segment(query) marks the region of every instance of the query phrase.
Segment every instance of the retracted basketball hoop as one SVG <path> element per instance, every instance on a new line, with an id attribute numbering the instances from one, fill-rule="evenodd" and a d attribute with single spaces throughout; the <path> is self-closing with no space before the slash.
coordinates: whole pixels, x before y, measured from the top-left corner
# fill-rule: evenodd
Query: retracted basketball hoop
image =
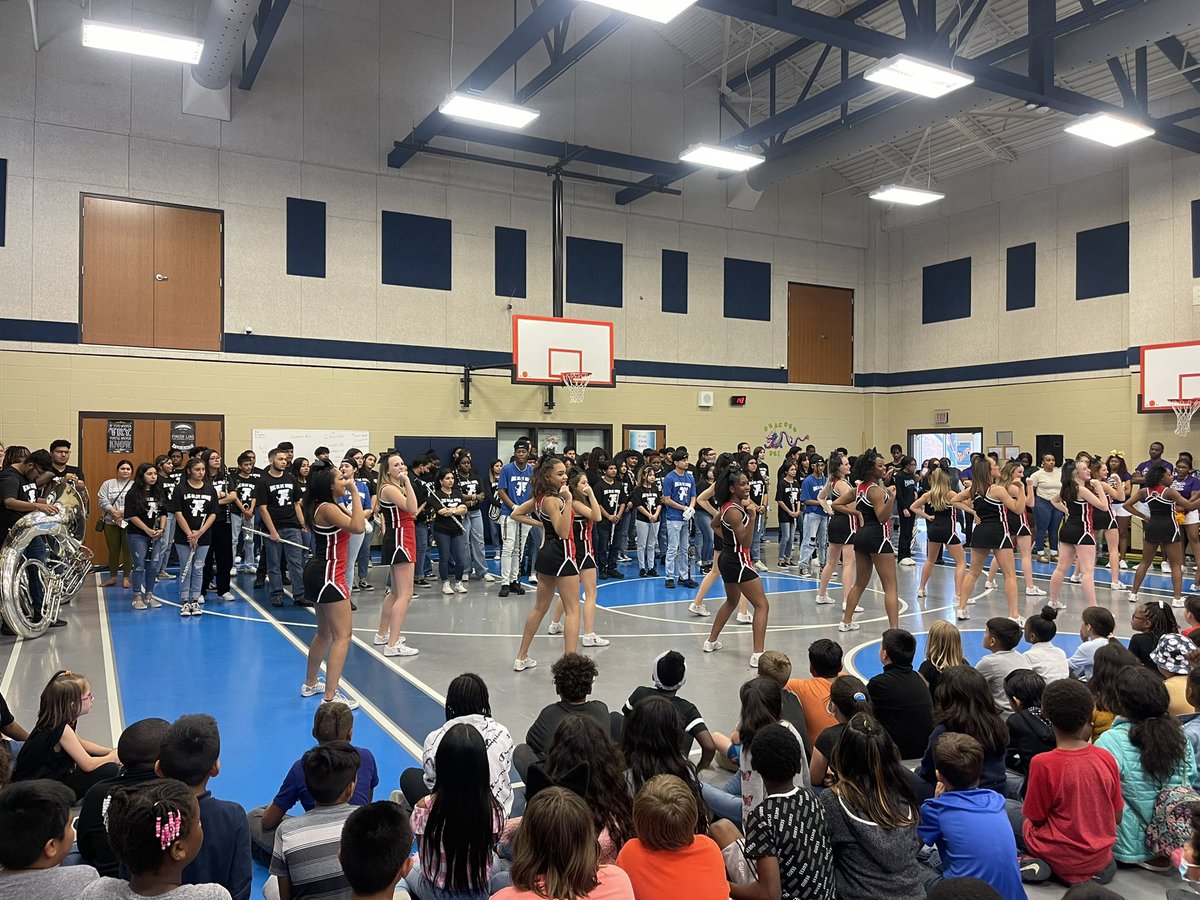
<path id="1" fill-rule="evenodd" d="M 562 372 L 561 377 L 563 385 L 568 389 L 570 402 L 574 404 L 580 403 L 584 400 L 586 389 L 590 383 L 592 372 L 575 371 L 573 372 Z"/>
<path id="2" fill-rule="evenodd" d="M 1176 435 L 1186 435 L 1190 433 L 1190 423 L 1195 413 L 1200 407 L 1200 398 L 1180 398 L 1176 399 L 1169 399 L 1167 403 L 1175 413 L 1177 418 Z"/>

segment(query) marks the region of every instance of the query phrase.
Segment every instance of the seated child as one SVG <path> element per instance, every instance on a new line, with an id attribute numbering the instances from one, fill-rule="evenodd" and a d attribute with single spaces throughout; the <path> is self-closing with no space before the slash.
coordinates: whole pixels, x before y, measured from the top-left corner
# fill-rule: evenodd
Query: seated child
<path id="1" fill-rule="evenodd" d="M 927 887 L 940 878 L 976 877 L 992 885 L 1007 900 L 1024 900 L 1025 894 L 1020 875 L 1016 845 L 1006 813 L 1004 797 L 994 791 L 978 787 L 983 768 L 984 748 L 975 738 L 956 732 L 946 732 L 938 738 L 933 748 L 933 757 L 938 785 L 935 796 L 922 804 L 918 835 L 925 844 L 938 846 L 942 870 L 926 880 Z"/>
<path id="2" fill-rule="evenodd" d="M 991 618 L 987 621 L 983 644 L 989 655 L 982 657 L 975 667 L 988 681 L 992 695 L 1002 717 L 1006 719 L 1013 712 L 1004 688 L 1004 679 L 1013 670 L 1030 668 L 1030 664 L 1024 655 L 1014 649 L 1022 639 L 1022 627 L 1004 616 Z"/>
<path id="3" fill-rule="evenodd" d="M 85 887 L 100 878 L 92 866 L 60 866 L 70 851 L 76 834 L 71 822 L 71 807 L 75 799 L 73 790 L 58 782 L 46 779 L 37 779 L 12 784 L 0 791 L 0 864 L 0 896 L 30 900 L 58 900 L 62 898 L 77 898 Z"/>
<path id="4" fill-rule="evenodd" d="M 1012 671 L 1005 679 L 1005 692 L 1014 711 L 1008 720 L 1009 742 L 1006 757 L 1006 764 L 1009 771 L 1020 776 L 1021 783 L 1028 776 L 1030 760 L 1037 755 L 1055 748 L 1054 728 L 1041 710 L 1041 700 L 1047 681 L 1039 674 L 1031 669 L 1021 669 Z"/>
<path id="5" fill-rule="evenodd" d="M 160 776 L 181 781 L 190 788 L 197 799 L 204 835 L 194 859 L 182 874 L 184 884 L 219 884 L 226 888 L 235 900 L 248 900 L 251 889 L 251 857 L 249 833 L 244 809 L 240 804 L 215 798 L 208 789 L 209 779 L 220 774 L 220 737 L 216 719 L 203 714 L 181 716 L 168 728 L 161 745 L 156 770 Z"/>
<path id="6" fill-rule="evenodd" d="M 814 785 L 831 786 L 835 776 L 828 765 L 833 749 L 850 719 L 859 712 L 873 714 L 872 705 L 866 694 L 866 686 L 856 676 L 842 675 L 835 679 L 830 688 L 830 708 L 834 710 L 837 723 L 823 730 L 816 740 L 810 767 L 810 776 Z"/>
<path id="7" fill-rule="evenodd" d="M 698 804 L 692 790 L 680 779 L 671 775 L 658 775 L 647 781 L 634 799 L 633 816 L 638 837 L 628 841 L 617 856 L 617 864 L 630 878 L 636 900 L 655 900 L 677 894 L 693 900 L 727 900 L 729 893 L 721 850 L 709 836 L 694 834 Z"/>
<path id="8" fill-rule="evenodd" d="M 1046 683 L 1070 676 L 1070 668 L 1066 653 L 1052 642 L 1058 631 L 1055 623 L 1058 611 L 1050 606 L 1044 606 L 1040 614 L 1032 615 L 1026 620 L 1024 633 L 1026 641 L 1031 645 L 1024 653 L 1030 668 L 1044 678 Z"/>
<path id="9" fill-rule="evenodd" d="M 1198 770 L 1200 770 L 1200 712 L 1194 712 L 1178 717 L 1193 754 L 1197 761 Z M 1200 667 L 1189 673 L 1187 681 L 1187 701 L 1194 710 L 1200 710 Z M 1200 788 L 1200 774 L 1193 784 L 1193 788 Z"/>
<path id="10" fill-rule="evenodd" d="M 146 897 L 167 898 L 171 900 L 230 900 L 230 893 L 222 886 L 215 884 L 190 884 L 183 881 L 183 872 L 196 858 L 205 839 L 199 806 L 194 792 L 178 780 L 163 778 L 155 781 L 118 787 L 111 792 L 107 812 L 109 837 L 112 848 L 121 864 L 130 874 L 130 881 L 105 876 L 89 885 L 80 896 L 80 900 L 139 900 Z"/>
<path id="11" fill-rule="evenodd" d="M 350 900 L 393 900 L 398 885 L 412 868 L 413 833 L 409 818 L 401 806 L 391 801 L 378 801 L 356 808 L 347 818 L 342 828 L 338 858 L 350 890 Z"/>
<path id="12" fill-rule="evenodd" d="M 843 652 L 841 645 L 827 638 L 816 640 L 809 646 L 810 678 L 790 678 L 785 688 L 798 697 L 805 715 L 810 744 L 815 744 L 816 738 L 823 730 L 837 723 L 834 717 L 827 709 L 831 684 L 842 672 Z"/>
<path id="13" fill-rule="evenodd" d="M 711 764 L 717 749 L 712 734 L 700 712 L 694 704 L 678 695 L 686 680 L 686 659 L 680 652 L 671 650 L 660 654 L 655 660 L 651 670 L 652 686 L 640 686 L 633 691 L 622 708 L 622 713 L 627 716 L 640 701 L 652 696 L 662 696 L 668 699 L 679 715 L 685 733 L 687 746 L 682 748 L 687 753 L 693 740 L 699 746 L 701 753 L 697 767 L 699 771 L 705 771 Z"/>
<path id="14" fill-rule="evenodd" d="M 803 706 L 798 696 L 786 687 L 791 679 L 792 665 L 788 656 L 779 650 L 767 650 L 760 656 L 757 669 L 759 675 L 773 679 L 779 684 L 782 692 L 782 720 L 788 722 L 794 727 L 801 738 L 806 756 L 811 756 L 812 748 L 812 739 L 809 735 Z"/>

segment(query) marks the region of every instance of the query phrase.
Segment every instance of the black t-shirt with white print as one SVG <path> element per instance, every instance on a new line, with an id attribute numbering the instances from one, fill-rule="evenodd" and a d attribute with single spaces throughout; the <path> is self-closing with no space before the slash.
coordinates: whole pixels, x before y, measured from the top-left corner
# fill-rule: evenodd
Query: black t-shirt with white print
<path id="1" fill-rule="evenodd" d="M 260 473 L 251 473 L 245 476 L 239 472 L 232 475 L 232 489 L 237 492 L 239 499 L 245 508 L 249 509 L 254 499 L 257 486 L 260 480 Z M 235 508 L 230 512 L 241 515 L 240 511 Z"/>
<path id="2" fill-rule="evenodd" d="M 221 472 L 216 476 L 211 478 L 210 482 L 219 498 L 230 492 L 231 488 L 231 478 L 227 473 Z M 216 511 L 216 524 L 227 523 L 230 521 L 230 512 L 231 504 L 218 505 Z"/>
<path id="3" fill-rule="evenodd" d="M 173 499 L 175 491 L 183 480 L 183 470 L 177 470 L 168 475 L 161 476 L 160 480 L 164 495 L 168 503 Z"/>
<path id="4" fill-rule="evenodd" d="M 794 788 L 786 794 L 770 794 L 748 814 L 744 853 L 748 859 L 775 857 L 778 863 L 781 900 L 833 900 L 835 893 L 832 850 L 828 838 L 823 807 L 810 792 L 802 788 Z"/>
<path id="5" fill-rule="evenodd" d="M 254 495 L 260 507 L 266 509 L 276 530 L 283 528 L 300 528 L 294 505 L 301 499 L 301 494 L 290 472 L 285 472 L 277 478 L 268 470 L 261 475 Z"/>
<path id="6" fill-rule="evenodd" d="M 216 514 L 218 505 L 218 496 L 216 491 L 207 480 L 200 488 L 195 488 L 185 480 L 177 488 L 168 508 L 173 513 L 180 513 L 193 533 L 202 527 L 208 516 Z M 188 541 L 187 532 L 182 527 L 176 527 L 174 543 L 178 545 L 186 545 Z M 201 535 L 197 543 L 201 545 L 211 544 L 212 529 L 210 528 Z"/>
<path id="7" fill-rule="evenodd" d="M 474 509 L 484 502 L 486 493 L 481 484 L 481 479 L 476 469 L 472 466 L 468 473 L 464 475 L 460 470 L 455 470 L 457 488 L 463 497 L 463 502 L 469 509 Z M 477 494 L 479 499 L 473 502 L 466 500 L 467 495 Z"/>
<path id="8" fill-rule="evenodd" d="M 801 483 L 795 480 L 789 483 L 786 479 L 782 479 L 778 482 L 775 500 L 781 501 L 798 513 L 804 512 L 800 505 Z M 788 514 L 781 505 L 779 509 L 779 516 L 793 521 L 796 517 Z"/>
<path id="9" fill-rule="evenodd" d="M 638 488 L 632 493 L 631 498 L 635 506 L 645 510 L 649 516 L 653 516 L 656 511 L 661 504 L 661 491 L 655 488 Z M 639 520 L 648 521 L 647 517 L 639 517 Z"/>
<path id="10" fill-rule="evenodd" d="M 610 483 L 602 477 L 596 484 L 593 489 L 599 504 L 603 512 L 609 515 L 615 515 L 618 509 L 626 501 L 625 486 L 618 479 Z"/>

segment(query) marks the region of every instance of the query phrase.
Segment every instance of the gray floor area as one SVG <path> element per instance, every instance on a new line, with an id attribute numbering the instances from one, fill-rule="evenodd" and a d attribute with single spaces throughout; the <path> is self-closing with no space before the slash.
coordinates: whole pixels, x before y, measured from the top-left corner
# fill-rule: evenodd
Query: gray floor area
<path id="1" fill-rule="evenodd" d="M 544 622 L 531 654 L 540 662 L 538 668 L 518 674 L 511 670 L 525 617 L 533 603 L 533 588 L 524 596 L 497 597 L 498 584 L 471 581 L 468 594 L 445 596 L 436 589 L 420 589 L 405 626 L 409 645 L 421 648 L 419 657 L 394 660 L 395 668 L 439 701 L 450 679 L 465 671 L 475 671 L 489 683 L 495 716 L 520 740 L 540 709 L 555 698 L 549 666 L 562 651 L 562 638 L 546 636 Z M 597 612 L 597 632 L 612 639 L 611 647 L 584 651 L 596 659 L 600 672 L 593 696 L 617 709 L 635 686 L 649 683 L 649 666 L 657 654 L 672 647 L 686 654 L 690 670 L 683 694 L 698 705 L 713 731 L 728 731 L 735 725 L 738 686 L 753 674 L 747 665 L 752 643 L 748 626 L 728 625 L 720 652 L 705 655 L 700 650 L 710 622 L 688 616 L 684 607 L 693 592 L 665 589 L 662 582 L 628 578 L 622 582 L 602 582 L 601 603 L 619 606 Z M 104 676 L 110 661 L 102 636 L 103 624 L 97 609 L 95 582 L 91 582 L 67 613 L 72 625 L 18 647 L 12 638 L 0 638 L 0 658 L 4 695 L 31 725 L 46 672 L 69 667 L 92 674 L 97 701 L 89 731 L 100 740 L 107 731 L 100 722 L 120 722 L 117 693 Z M 814 585 L 775 575 L 766 579 L 771 609 L 767 647 L 786 651 L 799 669 L 806 669 L 806 646 L 819 636 L 839 640 L 849 652 L 860 645 L 864 654 L 876 654 L 878 637 L 886 624 L 876 581 L 867 593 L 861 631 L 840 635 L 835 628 L 840 615 L 836 606 L 816 607 Z M 925 601 L 915 600 L 919 568 L 900 568 L 901 627 L 924 632 L 935 619 L 951 617 L 953 571 L 937 566 Z M 1160 898 L 1168 888 L 1179 885 L 1178 877 L 1124 869 L 1111 887 L 1124 898 Z M 354 618 L 356 636 L 368 642 L 377 623 L 385 571 L 375 566 L 370 573 L 377 590 L 354 595 L 360 607 Z M 970 627 L 980 630 L 988 617 L 1004 613 L 1003 592 L 979 587 Z M 1084 601 L 1079 587 L 1067 585 L 1062 598 L 1069 604 L 1059 621 L 1063 632 L 1073 631 Z M 1126 634 L 1130 606 L 1123 597 L 1100 590 L 1099 601 L 1113 609 Z M 1062 887 L 1042 886 L 1029 891 L 1033 898 L 1062 896 Z M 1045 600 L 1022 597 L 1023 614 L 1037 611 Z M 248 603 L 222 609 L 254 616 Z M 251 580 L 239 578 L 241 588 L 251 593 Z M 710 609 L 721 603 L 717 596 L 709 600 Z"/>

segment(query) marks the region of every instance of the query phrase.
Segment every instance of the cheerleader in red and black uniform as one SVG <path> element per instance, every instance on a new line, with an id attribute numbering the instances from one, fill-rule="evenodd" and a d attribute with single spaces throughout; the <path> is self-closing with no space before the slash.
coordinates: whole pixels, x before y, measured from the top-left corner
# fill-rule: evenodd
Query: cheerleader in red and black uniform
<path id="1" fill-rule="evenodd" d="M 575 652 L 578 643 L 580 619 L 580 582 L 575 550 L 572 500 L 565 463 L 558 457 L 548 457 L 539 465 L 533 477 L 531 499 L 513 510 L 512 517 L 521 522 L 542 528 L 543 539 L 534 564 L 538 582 L 535 604 L 527 616 L 520 648 L 514 663 L 514 671 L 521 671 L 538 665 L 527 653 L 557 591 L 565 609 L 564 636 L 565 652 Z"/>
<path id="2" fill-rule="evenodd" d="M 1096 532 L 1098 537 L 1103 536 L 1107 546 L 1110 570 L 1110 588 L 1114 591 L 1124 591 L 1129 589 L 1120 579 L 1120 564 L 1121 560 L 1119 519 L 1116 514 L 1118 509 L 1122 509 L 1126 497 L 1125 482 L 1111 474 L 1105 462 L 1100 462 L 1091 487 L 1092 491 L 1105 500 L 1107 509 L 1096 516 Z"/>
<path id="3" fill-rule="evenodd" d="M 596 560 L 593 533 L 595 523 L 600 522 L 603 517 L 599 502 L 583 470 L 574 470 L 568 478 L 573 499 L 572 506 L 575 514 L 573 520 L 575 556 L 580 573 L 580 587 L 583 600 L 582 629 L 581 642 L 584 647 L 595 647 L 608 646 L 610 641 L 595 634 L 598 565 Z M 561 623 L 565 610 L 561 602 L 556 608 L 547 634 L 553 635 L 564 634 L 564 628 Z"/>
<path id="4" fill-rule="evenodd" d="M 1177 490 L 1166 485 L 1168 472 L 1164 464 L 1157 462 L 1146 471 L 1143 484 L 1124 504 L 1125 509 L 1144 522 L 1142 556 L 1135 574 L 1129 601 L 1138 603 L 1138 592 L 1155 555 L 1160 548 L 1170 567 L 1174 594 L 1173 607 L 1183 608 L 1182 592 L 1183 536 L 1176 518 L 1176 511 L 1186 512 L 1200 507 L 1200 502 L 1183 497 Z M 1150 510 L 1149 517 L 1138 508 L 1142 501 Z"/>
<path id="5" fill-rule="evenodd" d="M 853 587 L 847 592 L 843 620 L 838 627 L 840 633 L 859 629 L 859 623 L 853 621 L 854 613 L 871 577 L 872 567 L 878 573 L 884 595 L 884 604 L 890 628 L 898 628 L 899 604 L 895 552 L 891 540 L 890 521 L 895 498 L 895 486 L 884 488 L 885 466 L 882 456 L 872 449 L 859 456 L 855 463 L 854 474 L 857 485 L 856 492 L 843 494 L 833 504 L 834 511 L 857 512 L 862 524 L 856 529 L 853 539 L 855 554 L 855 575 Z"/>
<path id="6" fill-rule="evenodd" d="M 1096 493 L 1087 459 L 1076 461 L 1067 460 L 1062 467 L 1062 486 L 1059 494 L 1052 502 L 1066 517 L 1059 535 L 1060 555 L 1050 582 L 1050 606 L 1058 610 L 1066 607 L 1059 599 L 1062 582 L 1066 573 L 1074 563 L 1077 567 L 1088 606 L 1096 605 L 1094 569 L 1098 546 L 1097 515 L 1103 513 L 1106 519 L 1101 525 L 1107 526 L 1107 500 Z"/>
<path id="7" fill-rule="evenodd" d="M 352 636 L 350 592 L 347 576 L 350 533 L 363 534 L 366 521 L 360 498 L 352 479 L 343 475 L 339 469 L 327 467 L 311 474 L 303 503 L 304 522 L 309 523 L 314 542 L 314 552 L 304 568 L 305 596 L 315 604 L 317 628 L 308 652 L 306 677 L 300 693 L 306 697 L 324 693 L 324 702 L 343 702 L 352 709 L 360 704 L 337 690 Z M 335 501 L 334 497 L 342 497 L 349 490 L 353 504 L 347 514 Z M 323 682 L 320 677 L 320 666 L 325 660 L 326 677 Z"/>
<path id="8" fill-rule="evenodd" d="M 381 466 L 378 497 L 385 528 L 381 551 L 381 562 L 390 568 L 390 585 L 382 603 L 379 626 L 372 642 L 377 646 L 384 646 L 384 656 L 415 656 L 419 650 L 407 645 L 403 632 L 404 623 L 413 594 L 416 547 L 416 515 L 419 509 L 415 491 L 409 479 L 407 466 L 399 452 L 390 452 L 384 456 Z"/>
<path id="9" fill-rule="evenodd" d="M 970 538 L 971 554 L 970 565 L 962 580 L 957 601 L 956 619 L 969 620 L 968 605 L 972 591 L 990 552 L 995 554 L 1005 581 L 1005 591 L 1010 618 L 1022 625 L 1025 621 L 1019 616 L 1013 540 L 1006 511 L 1019 514 L 1025 509 L 1025 501 L 1013 497 L 1008 490 L 997 483 L 1000 473 L 999 465 L 988 456 L 977 455 L 973 462 L 969 487 L 952 497 L 952 505 L 966 512 L 974 525 Z"/>
<path id="10" fill-rule="evenodd" d="M 836 507 L 836 500 L 847 493 L 854 494 L 854 488 L 848 479 L 851 469 L 851 461 L 844 455 L 836 452 L 830 456 L 827 467 L 828 478 L 818 497 L 831 515 L 827 531 L 829 547 L 826 563 L 821 572 L 815 601 L 817 605 L 830 604 L 836 602 L 826 594 L 833 574 L 840 562 L 842 569 L 843 605 L 855 579 L 853 535 L 858 525 L 858 514 Z"/>

